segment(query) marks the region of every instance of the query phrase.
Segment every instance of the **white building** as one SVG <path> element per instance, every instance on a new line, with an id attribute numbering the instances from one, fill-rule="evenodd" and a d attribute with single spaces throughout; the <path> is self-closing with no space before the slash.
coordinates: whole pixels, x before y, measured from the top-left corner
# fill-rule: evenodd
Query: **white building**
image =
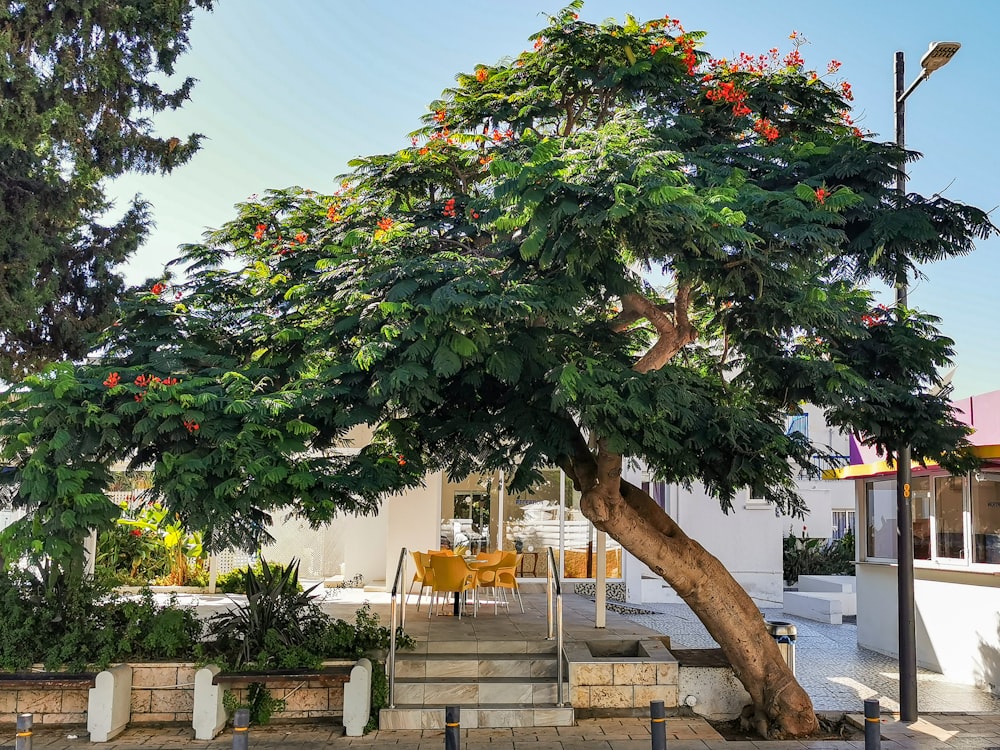
<path id="1" fill-rule="evenodd" d="M 1000 390 L 955 402 L 953 406 L 961 419 L 975 430 L 970 439 L 983 463 L 981 470 L 964 476 L 952 476 L 933 464 L 927 467 L 913 466 L 912 486 L 917 664 L 944 674 L 949 680 L 982 686 L 1000 693 Z M 896 534 L 896 486 L 894 470 L 870 450 L 855 443 L 852 447 L 852 466 L 839 472 L 843 478 L 854 479 L 858 512 L 862 531 L 858 536 L 859 562 L 857 569 L 858 613 L 858 644 L 891 656 L 898 656 Z"/>
<path id="2" fill-rule="evenodd" d="M 370 586 L 391 586 L 401 548 L 424 550 L 460 544 L 471 549 L 516 549 L 523 553 L 521 579 L 545 581 L 547 548 L 551 546 L 562 569 L 559 576 L 568 584 L 595 580 L 598 534 L 579 509 L 579 495 L 559 470 L 544 471 L 544 484 L 517 495 L 506 494 L 501 475 L 473 477 L 453 484 L 439 473 L 428 476 L 422 488 L 387 499 L 377 517 L 336 519 L 323 538 L 309 543 L 311 532 L 299 526 L 274 529 L 279 541 L 277 548 L 315 559 L 315 550 L 324 549 L 323 564 L 314 568 L 313 575 L 361 576 Z M 648 491 L 684 531 L 719 559 L 761 607 L 782 605 L 782 536 L 803 526 L 803 520 L 777 516 L 774 507 L 745 490 L 728 516 L 722 512 L 718 502 L 697 485 L 690 490 L 658 482 L 635 464 L 623 472 L 624 478 Z M 805 521 L 810 537 L 830 538 L 853 526 L 854 494 L 845 482 L 801 479 L 801 491 L 810 509 Z M 606 540 L 606 580 L 625 584 L 625 598 L 631 602 L 680 601 L 667 584 L 610 538 Z M 814 442 L 829 447 L 835 453 L 847 453 L 847 439 L 827 425 L 820 411 L 812 407 L 790 421 L 790 428 L 806 432 Z M 303 576 L 311 571 L 304 560 Z"/>

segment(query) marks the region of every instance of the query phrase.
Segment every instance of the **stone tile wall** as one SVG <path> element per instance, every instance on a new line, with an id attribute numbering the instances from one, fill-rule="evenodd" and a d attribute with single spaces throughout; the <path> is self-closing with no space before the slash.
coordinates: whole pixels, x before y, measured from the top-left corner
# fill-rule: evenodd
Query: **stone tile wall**
<path id="1" fill-rule="evenodd" d="M 192 720 L 195 665 L 188 663 L 134 663 L 131 697 L 131 724 L 176 723 L 190 725 Z M 35 724 L 86 725 L 89 687 L 59 689 L 17 688 L 0 689 L 0 725 L 14 725 L 18 713 L 33 712 Z M 317 683 L 303 682 L 291 687 L 271 687 L 272 696 L 287 701 L 286 711 L 276 714 L 273 720 L 277 722 L 296 719 L 341 717 L 343 713 L 343 684 L 324 686 Z M 246 687 L 235 688 L 238 698 L 245 697 Z M 354 662 L 332 662 L 346 664 Z"/>
<path id="2" fill-rule="evenodd" d="M 678 664 L 662 643 L 654 640 L 644 640 L 639 642 L 646 653 L 643 657 L 593 657 L 586 643 L 567 644 L 564 648 L 568 665 L 569 696 L 574 709 L 590 710 L 617 709 L 648 709 L 651 700 L 663 700 L 665 707 L 676 707 L 678 703 Z"/>

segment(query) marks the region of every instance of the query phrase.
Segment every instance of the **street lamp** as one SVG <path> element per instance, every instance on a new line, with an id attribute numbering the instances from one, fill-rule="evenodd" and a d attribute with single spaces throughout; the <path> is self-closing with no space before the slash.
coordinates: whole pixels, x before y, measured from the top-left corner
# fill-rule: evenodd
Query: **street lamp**
<path id="1" fill-rule="evenodd" d="M 911 453 L 909 443 L 898 447 L 896 462 L 897 526 L 898 555 L 897 580 L 900 701 L 900 719 L 905 722 L 912 722 L 918 719 L 917 700 L 913 549 L 911 492 Z M 905 101 L 914 90 L 935 71 L 948 63 L 961 46 L 958 42 L 932 42 L 920 61 L 921 73 L 908 88 L 904 88 L 904 52 L 895 52 L 895 84 L 894 107 L 896 144 L 902 149 L 905 145 Z M 907 306 L 907 276 L 905 266 L 898 269 L 895 286 L 897 310 Z M 906 196 L 906 172 L 902 164 L 895 185 L 901 201 Z"/>

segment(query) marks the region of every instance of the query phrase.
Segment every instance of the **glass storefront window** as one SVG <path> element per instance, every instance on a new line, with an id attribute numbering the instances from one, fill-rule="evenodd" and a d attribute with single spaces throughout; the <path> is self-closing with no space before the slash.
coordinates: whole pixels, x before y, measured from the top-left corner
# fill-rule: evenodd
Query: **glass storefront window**
<path id="1" fill-rule="evenodd" d="M 957 559 L 965 559 L 964 514 L 964 477 L 935 477 L 935 526 L 936 552 L 938 557 Z"/>
<path id="2" fill-rule="evenodd" d="M 896 511 L 896 480 L 888 480 L 870 481 L 865 483 L 866 497 L 866 523 L 867 557 L 894 559 L 897 557 Z"/>
<path id="3" fill-rule="evenodd" d="M 1000 563 L 1000 474 L 992 473 L 975 473 L 971 485 L 973 552 L 973 562 L 986 563 L 996 564 Z"/>
<path id="4" fill-rule="evenodd" d="M 914 559 L 923 560 L 930 560 L 932 555 L 932 531 L 931 527 L 932 519 L 932 498 L 930 477 L 925 476 L 911 478 L 911 492 L 913 531 Z"/>

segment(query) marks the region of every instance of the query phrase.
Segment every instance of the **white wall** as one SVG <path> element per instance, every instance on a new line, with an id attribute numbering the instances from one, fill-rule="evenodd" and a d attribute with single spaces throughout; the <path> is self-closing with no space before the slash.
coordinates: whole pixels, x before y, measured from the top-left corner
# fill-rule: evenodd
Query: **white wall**
<path id="1" fill-rule="evenodd" d="M 344 547 L 344 574 L 348 579 L 358 574 L 362 575 L 366 584 L 385 580 L 387 549 L 386 545 L 388 518 L 384 506 L 379 514 L 371 517 L 346 517 L 336 522 L 344 525 L 345 542 Z"/>
<path id="2" fill-rule="evenodd" d="M 994 575 L 921 568 L 915 568 L 914 595 L 916 619 L 917 662 L 920 666 L 943 673 L 949 680 L 986 687 L 1000 694 L 1000 581 Z M 891 656 L 898 656 L 896 566 L 861 562 L 857 568 L 858 612 L 858 645 Z"/>
<path id="3" fill-rule="evenodd" d="M 401 548 L 423 551 L 440 548 L 441 500 L 444 480 L 442 472 L 426 475 L 423 486 L 389 498 L 383 504 L 382 513 L 387 516 L 388 521 L 384 538 L 385 544 L 384 579 L 391 590 Z M 406 565 L 407 574 L 405 584 L 409 587 L 414 569 L 412 559 L 408 559 Z"/>
<path id="4" fill-rule="evenodd" d="M 783 592 L 781 543 L 782 526 L 771 505 L 749 503 L 746 495 L 734 499 L 734 509 L 728 516 L 722 512 L 718 500 L 708 495 L 703 486 L 696 483 L 690 492 L 678 486 L 669 487 L 668 512 L 683 530 L 721 561 L 739 583 L 760 606 L 780 606 Z M 627 554 L 625 558 L 625 578 L 629 601 L 679 601 L 676 593 L 640 561 Z M 634 483 L 644 481 L 637 469 L 622 473 L 627 480 Z"/>
<path id="5" fill-rule="evenodd" d="M 804 480 L 799 482 L 799 492 L 808 510 L 803 518 L 793 518 L 784 514 L 782 518 L 782 533 L 786 536 L 790 534 L 800 537 L 805 525 L 806 535 L 810 538 L 831 538 L 833 529 L 832 520 L 834 510 L 855 510 L 855 491 L 853 482 L 832 480 Z"/>

